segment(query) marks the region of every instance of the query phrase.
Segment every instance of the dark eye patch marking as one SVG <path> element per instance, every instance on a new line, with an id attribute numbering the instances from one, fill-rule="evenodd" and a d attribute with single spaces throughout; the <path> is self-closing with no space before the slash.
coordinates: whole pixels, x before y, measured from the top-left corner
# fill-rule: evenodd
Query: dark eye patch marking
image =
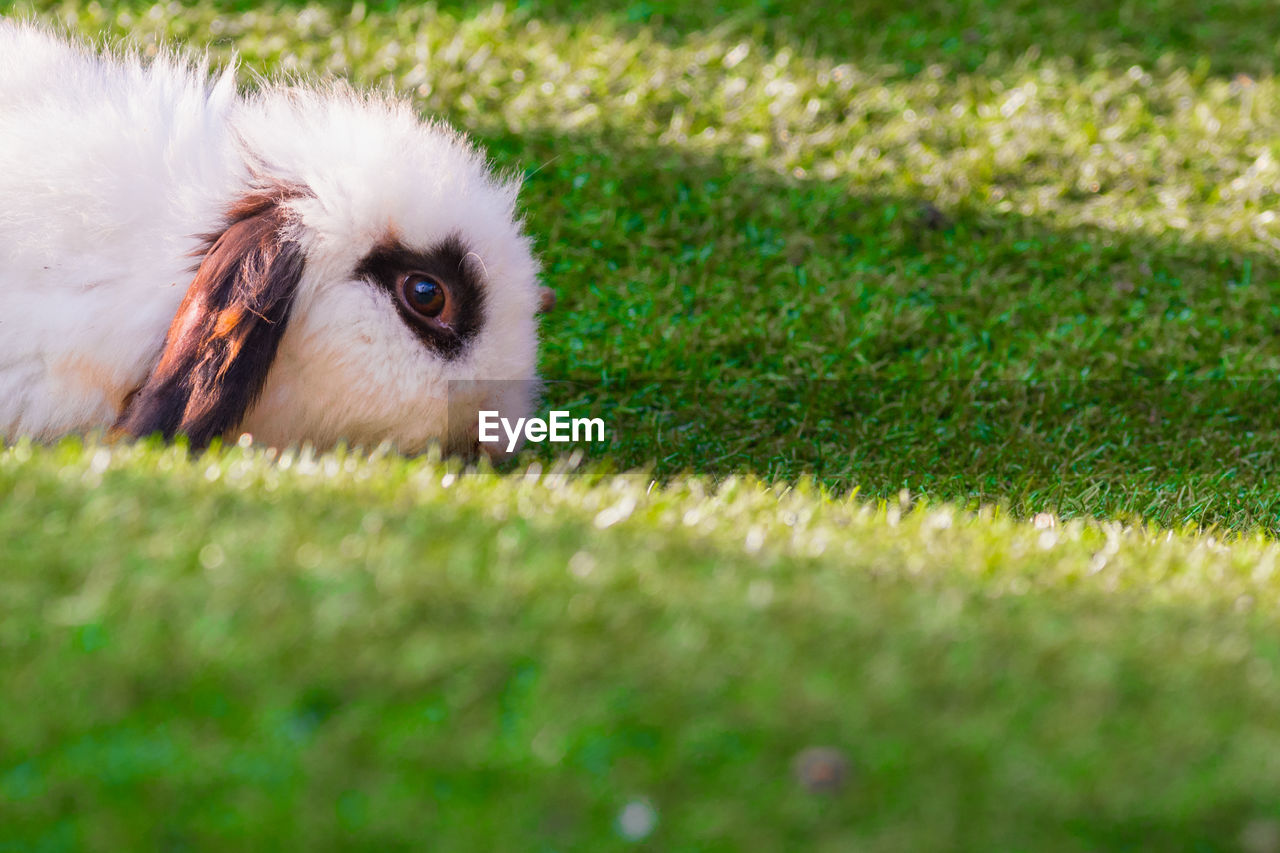
<path id="1" fill-rule="evenodd" d="M 457 235 L 447 238 L 426 251 L 415 251 L 397 242 L 382 245 L 370 252 L 357 266 L 356 275 L 387 291 L 403 321 L 430 349 L 449 360 L 457 358 L 478 332 L 483 322 L 485 292 L 483 280 L 477 273 L 477 263 L 468 257 L 469 251 Z M 411 273 L 424 274 L 444 285 L 450 303 L 442 322 L 426 322 L 407 308 L 397 291 L 404 276 Z"/>

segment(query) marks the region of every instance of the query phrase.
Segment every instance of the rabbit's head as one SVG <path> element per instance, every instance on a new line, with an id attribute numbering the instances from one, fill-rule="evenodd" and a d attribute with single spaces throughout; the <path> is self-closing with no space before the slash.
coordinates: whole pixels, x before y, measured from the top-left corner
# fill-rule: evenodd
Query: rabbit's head
<path id="1" fill-rule="evenodd" d="M 206 238 L 184 302 L 170 327 L 163 353 L 146 381 L 127 404 L 118 425 L 134 435 L 187 433 L 196 444 L 240 430 L 268 443 L 373 444 L 388 440 L 403 452 L 417 452 L 436 439 L 457 452 L 476 449 L 477 409 L 493 409 L 508 417 L 525 417 L 535 402 L 538 293 L 536 263 L 515 212 L 518 184 L 494 176 L 481 153 L 447 126 L 422 122 L 407 106 L 341 89 L 323 91 L 276 89 L 246 100 L 232 121 L 245 166 L 244 185 L 230 192 L 225 225 Z"/>

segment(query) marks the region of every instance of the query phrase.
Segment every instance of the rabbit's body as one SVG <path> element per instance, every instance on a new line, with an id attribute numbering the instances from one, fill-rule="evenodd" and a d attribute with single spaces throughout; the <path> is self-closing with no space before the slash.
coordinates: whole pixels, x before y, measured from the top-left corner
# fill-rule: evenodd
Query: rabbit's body
<path id="1" fill-rule="evenodd" d="M 239 429 L 272 443 L 391 440 L 407 451 L 446 437 L 449 380 L 533 380 L 536 349 L 536 265 L 514 216 L 515 186 L 492 178 L 481 155 L 446 127 L 422 123 L 407 106 L 334 86 L 324 89 L 267 88 L 252 96 L 239 95 L 231 71 L 211 79 L 204 68 L 165 55 L 149 63 L 100 55 L 29 26 L 0 23 L 0 434 L 44 438 L 116 425 L 136 434 L 188 432 L 196 442 Z M 476 392 L 474 404 L 525 413 L 529 389 L 494 383 L 505 392 Z M 423 300 L 435 287 L 449 299 L 439 313 Z"/>
<path id="2" fill-rule="evenodd" d="M 113 424 L 128 393 L 142 384 L 162 349 L 167 329 L 185 295 L 202 235 L 218 230 L 228 199 L 249 177 L 231 142 L 229 130 L 238 95 L 229 75 L 212 85 L 182 65 L 162 60 L 146 68 L 136 63 L 109 63 L 33 29 L 0 26 L 0 373 L 0 435 L 49 437 Z"/>

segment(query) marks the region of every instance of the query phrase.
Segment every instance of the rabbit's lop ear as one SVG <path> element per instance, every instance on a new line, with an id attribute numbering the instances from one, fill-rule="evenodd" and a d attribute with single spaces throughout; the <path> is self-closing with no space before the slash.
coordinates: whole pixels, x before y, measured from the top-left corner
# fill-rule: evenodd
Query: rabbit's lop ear
<path id="1" fill-rule="evenodd" d="M 302 248 L 287 235 L 288 217 L 281 204 L 287 196 L 277 193 L 243 198 L 231 212 L 229 224 L 221 233 L 209 236 L 210 244 L 169 330 L 161 357 L 144 384 L 132 395 L 115 426 L 136 438 L 158 432 L 170 439 L 175 433 L 186 433 L 193 447 L 201 447 L 238 426 L 261 390 L 285 329 L 304 265 Z"/>

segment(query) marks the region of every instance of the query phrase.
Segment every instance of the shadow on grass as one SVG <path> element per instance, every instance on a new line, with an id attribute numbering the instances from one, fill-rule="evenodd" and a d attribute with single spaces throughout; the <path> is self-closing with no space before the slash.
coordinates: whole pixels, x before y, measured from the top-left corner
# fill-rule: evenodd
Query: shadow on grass
<path id="1" fill-rule="evenodd" d="M 1277 328 L 1275 260 L 1208 244 L 1082 228 L 979 209 L 940 211 L 918 199 L 852 194 L 837 184 L 789 179 L 744 163 L 610 138 L 595 141 L 528 135 L 486 141 L 502 160 L 553 164 L 530 177 L 525 198 L 560 307 L 545 323 L 547 407 L 602 416 L 610 427 L 607 444 L 582 446 L 587 458 L 664 477 L 690 471 L 716 477 L 745 472 L 780 481 L 811 477 L 833 489 L 892 499 L 901 490 L 964 503 L 1003 502 L 1019 513 L 1131 515 L 1159 522 L 1274 526 L 1280 507 L 1275 488 L 1277 363 L 1271 344 Z M 532 452 L 546 461 L 561 456 L 567 448 L 545 444 Z"/>

